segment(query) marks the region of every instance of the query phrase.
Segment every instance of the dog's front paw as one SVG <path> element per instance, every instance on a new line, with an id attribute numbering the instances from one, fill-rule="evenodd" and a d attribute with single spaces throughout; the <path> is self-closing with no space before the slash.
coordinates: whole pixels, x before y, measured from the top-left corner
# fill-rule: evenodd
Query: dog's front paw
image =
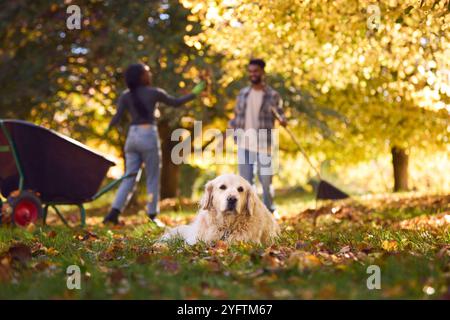
<path id="1" fill-rule="evenodd" d="M 166 230 L 164 234 L 159 238 L 157 242 L 167 242 L 174 237 L 173 229 L 168 229 L 170 230 Z"/>
<path id="2" fill-rule="evenodd" d="M 184 240 L 186 241 L 185 242 L 189 245 L 191 245 L 191 246 L 196 244 L 197 242 L 197 238 L 188 238 Z"/>

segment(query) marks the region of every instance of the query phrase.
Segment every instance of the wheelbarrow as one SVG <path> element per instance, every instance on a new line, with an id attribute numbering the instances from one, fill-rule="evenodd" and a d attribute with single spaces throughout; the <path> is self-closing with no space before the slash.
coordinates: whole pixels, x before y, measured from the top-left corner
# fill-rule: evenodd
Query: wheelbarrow
<path id="1" fill-rule="evenodd" d="M 79 142 L 56 132 L 25 121 L 0 119 L 0 224 L 8 218 L 15 225 L 24 227 L 42 218 L 44 226 L 51 207 L 65 224 L 69 224 L 57 207 L 61 205 L 74 205 L 79 207 L 81 226 L 86 224 L 86 213 L 84 204 L 95 200 L 113 188 L 124 179 L 130 178 L 137 175 L 137 173 L 126 175 L 100 188 L 107 172 L 115 163 Z M 8 205 L 2 201 L 2 196 L 6 200 Z"/>

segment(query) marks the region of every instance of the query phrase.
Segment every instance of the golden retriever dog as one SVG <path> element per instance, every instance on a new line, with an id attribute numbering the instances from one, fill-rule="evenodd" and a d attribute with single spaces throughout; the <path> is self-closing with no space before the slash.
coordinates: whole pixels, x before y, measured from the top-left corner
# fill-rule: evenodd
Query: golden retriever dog
<path id="1" fill-rule="evenodd" d="M 192 223 L 188 225 L 179 226 L 169 230 L 162 236 L 161 240 L 163 241 L 178 237 L 184 239 L 187 244 L 194 245 L 197 241 L 210 242 L 220 240 L 229 242 L 240 241 L 266 244 L 270 244 L 279 233 L 279 228 L 273 216 L 258 197 L 256 193 L 248 182 L 243 178 L 234 174 L 226 174 L 217 177 L 206 184 L 205 188 L 205 192 L 200 202 L 200 210 Z"/>

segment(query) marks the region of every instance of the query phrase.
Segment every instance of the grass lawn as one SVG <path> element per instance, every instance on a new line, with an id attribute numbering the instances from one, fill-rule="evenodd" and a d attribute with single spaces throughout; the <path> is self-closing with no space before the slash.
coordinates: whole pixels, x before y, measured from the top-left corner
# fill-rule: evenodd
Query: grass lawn
<path id="1" fill-rule="evenodd" d="M 32 299 L 201 299 L 205 298 L 244 299 L 381 299 L 399 298 L 428 299 L 450 298 L 450 196 L 435 196 L 407 194 L 360 198 L 332 204 L 322 204 L 317 211 L 310 197 L 291 193 L 277 198 L 283 232 L 281 238 L 272 247 L 263 247 L 242 243 L 231 245 L 221 242 L 208 246 L 202 243 L 190 248 L 179 241 L 160 246 L 154 242 L 164 231 L 147 221 L 142 213 L 124 217 L 125 225 L 111 229 L 101 226 L 101 216 L 107 210 L 105 206 L 88 210 L 88 227 L 84 229 L 69 229 L 55 221 L 48 227 L 35 226 L 26 230 L 0 225 L 0 299 Z M 160 217 L 168 225 L 183 224 L 193 217 L 196 208 L 182 205 L 183 211 L 164 210 Z M 82 270 L 81 290 L 68 290 L 66 268 L 70 265 L 78 265 Z M 381 289 L 368 290 L 366 282 L 368 277 L 367 269 L 368 265 L 378 265 L 381 271 Z"/>

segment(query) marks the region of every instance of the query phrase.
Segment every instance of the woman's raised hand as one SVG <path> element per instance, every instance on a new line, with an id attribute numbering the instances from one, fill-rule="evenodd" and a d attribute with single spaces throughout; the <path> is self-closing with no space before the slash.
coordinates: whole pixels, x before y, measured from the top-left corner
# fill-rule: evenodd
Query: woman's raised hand
<path id="1" fill-rule="evenodd" d="M 202 81 L 200 82 L 193 88 L 191 92 L 196 95 L 198 95 L 204 90 L 206 85 L 205 81 Z"/>

